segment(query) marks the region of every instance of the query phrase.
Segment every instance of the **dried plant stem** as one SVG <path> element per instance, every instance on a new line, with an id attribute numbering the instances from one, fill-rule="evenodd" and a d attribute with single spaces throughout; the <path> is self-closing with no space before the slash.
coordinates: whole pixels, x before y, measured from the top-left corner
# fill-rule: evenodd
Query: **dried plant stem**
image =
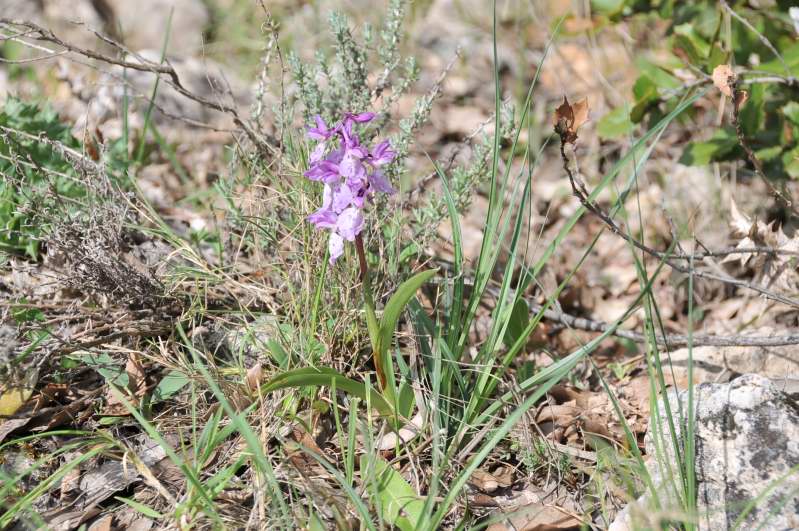
<path id="1" fill-rule="evenodd" d="M 747 140 L 743 131 L 740 121 L 740 107 L 746 99 L 746 92 L 740 89 L 738 80 L 731 77 L 728 81 L 732 94 L 732 124 L 735 129 L 737 138 L 739 143 L 745 152 L 756 173 L 767 187 L 772 195 L 795 215 L 799 216 L 799 212 L 796 208 L 792 200 L 787 193 L 779 190 L 764 173 L 762 163 L 756 155 Z"/>
<path id="2" fill-rule="evenodd" d="M 799 334 L 791 334 L 779 336 L 714 335 L 699 335 L 693 334 L 690 343 L 693 347 L 706 346 L 729 347 L 773 347 L 799 345 Z M 554 310 L 544 310 L 544 318 L 560 323 L 570 328 L 601 333 L 607 331 L 611 326 L 604 322 L 575 316 Z M 688 346 L 689 342 L 689 336 L 682 334 L 656 334 L 655 338 L 658 344 L 664 345 L 668 348 Z M 614 336 L 630 340 L 639 343 L 646 343 L 651 339 L 648 335 L 630 330 L 617 329 L 613 332 Z M 532 312 L 540 312 L 544 306 L 528 302 L 528 306 Z"/>
<path id="3" fill-rule="evenodd" d="M 706 346 L 731 347 L 774 347 L 799 345 L 799 334 L 776 335 L 770 336 L 740 335 L 693 334 L 691 343 L 693 347 Z M 545 310 L 543 314 L 545 319 L 561 324 L 568 328 L 590 332 L 605 333 L 612 325 L 602 321 L 572 315 L 562 311 L 550 308 Z M 688 346 L 688 336 L 683 334 L 662 334 L 655 337 L 657 343 L 669 348 Z M 650 340 L 650 336 L 636 331 L 617 328 L 611 335 L 644 344 Z M 529 310 L 533 313 L 537 313 L 543 310 L 545 306 L 525 300 Z M 494 286 L 488 286 L 487 291 L 494 297 L 499 297 L 500 293 L 499 289 Z M 473 287 L 474 278 L 469 278 L 465 284 Z M 451 267 L 448 263 L 443 267 Z"/>

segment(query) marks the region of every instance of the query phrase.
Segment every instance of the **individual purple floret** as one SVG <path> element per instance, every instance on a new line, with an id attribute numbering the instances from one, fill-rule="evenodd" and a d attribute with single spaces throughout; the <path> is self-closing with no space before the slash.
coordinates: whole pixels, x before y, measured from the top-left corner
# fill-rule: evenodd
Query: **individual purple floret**
<path id="1" fill-rule="evenodd" d="M 361 144 L 359 136 L 354 130 L 356 125 L 367 123 L 375 117 L 374 113 L 368 112 L 359 114 L 345 113 L 341 121 L 329 128 L 320 115 L 315 117 L 316 126 L 308 128 L 308 137 L 319 142 L 310 155 L 310 166 L 304 175 L 311 180 L 324 182 L 323 202 L 321 207 L 307 218 L 319 229 L 330 230 L 329 244 L 330 264 L 343 254 L 344 240 L 353 242 L 363 229 L 364 221 L 362 210 L 368 197 L 375 192 L 390 194 L 395 192 L 381 168 L 393 161 L 396 155 L 388 140 L 382 141 L 370 150 Z"/>
<path id="2" fill-rule="evenodd" d="M 328 128 L 326 124 L 321 116 L 318 115 L 315 117 L 316 127 L 309 127 L 307 133 L 310 138 L 316 140 L 321 140 L 323 141 L 328 139 L 336 133 L 336 128 Z"/>

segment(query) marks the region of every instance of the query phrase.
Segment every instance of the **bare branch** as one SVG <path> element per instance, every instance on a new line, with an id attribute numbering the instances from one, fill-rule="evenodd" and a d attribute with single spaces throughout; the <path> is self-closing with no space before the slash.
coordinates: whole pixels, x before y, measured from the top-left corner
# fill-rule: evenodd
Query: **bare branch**
<path id="1" fill-rule="evenodd" d="M 27 28 L 26 37 L 35 40 L 54 44 L 69 52 L 74 53 L 95 60 L 129 69 L 151 73 L 160 77 L 169 85 L 183 96 L 209 108 L 229 115 L 237 126 L 241 128 L 254 145 L 272 151 L 275 144 L 260 134 L 248 123 L 242 119 L 234 107 L 207 99 L 188 90 L 183 84 L 175 69 L 169 64 L 162 64 L 153 62 L 129 50 L 125 46 L 106 36 L 103 36 L 96 31 L 92 32 L 105 42 L 127 56 L 135 57 L 138 61 L 132 61 L 111 57 L 92 50 L 74 45 L 63 40 L 52 31 L 29 21 L 21 21 L 4 18 L 0 18 L 0 24 L 10 28 Z M 53 57 L 65 53 L 43 48 Z M 12 38 L 27 45 L 31 44 L 17 38 Z"/>
<path id="2" fill-rule="evenodd" d="M 713 335 L 695 334 L 690 339 L 690 344 L 695 347 L 702 346 L 735 347 L 768 347 L 789 346 L 799 344 L 799 334 L 792 334 L 781 336 Z M 575 329 L 603 333 L 612 326 L 604 322 L 575 316 L 554 310 L 549 309 L 544 311 L 544 317 Z M 682 334 L 655 335 L 656 343 L 669 347 L 683 347 L 689 345 L 689 336 Z M 612 334 L 618 337 L 630 340 L 639 343 L 646 343 L 651 339 L 644 334 L 635 331 L 619 329 L 617 328 Z M 533 303 L 527 303 L 530 310 L 536 313 L 542 310 L 543 306 Z"/>

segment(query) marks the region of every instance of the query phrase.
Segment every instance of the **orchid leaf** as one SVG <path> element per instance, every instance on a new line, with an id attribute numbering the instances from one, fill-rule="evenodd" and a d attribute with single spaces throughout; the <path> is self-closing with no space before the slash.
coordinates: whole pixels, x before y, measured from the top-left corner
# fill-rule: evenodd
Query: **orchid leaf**
<path id="1" fill-rule="evenodd" d="M 267 393 L 286 388 L 298 388 L 312 386 L 332 387 L 335 382 L 336 390 L 340 390 L 364 400 L 369 400 L 371 404 L 382 416 L 394 416 L 394 408 L 380 393 L 365 384 L 347 377 L 332 369 L 320 367 L 320 368 L 307 367 L 283 372 L 264 384 L 261 388 L 261 392 Z"/>
<path id="2" fill-rule="evenodd" d="M 362 459 L 364 465 L 370 461 L 374 465 L 373 472 L 375 477 L 377 500 L 382 509 L 383 517 L 388 523 L 403 531 L 410 531 L 417 529 L 417 525 L 422 516 L 424 505 L 423 501 L 399 472 L 394 469 L 384 460 L 376 456 L 370 460 Z M 361 470 L 364 477 L 369 470 Z"/>
<path id="3" fill-rule="evenodd" d="M 433 269 L 420 272 L 408 279 L 399 286 L 386 305 L 380 323 L 376 352 L 388 379 L 386 392 L 390 395 L 388 400 L 392 400 L 397 396 L 396 387 L 393 375 L 393 364 L 391 358 L 388 354 L 391 346 L 394 333 L 399 319 L 408 303 L 415 294 L 417 290 L 438 271 Z"/>

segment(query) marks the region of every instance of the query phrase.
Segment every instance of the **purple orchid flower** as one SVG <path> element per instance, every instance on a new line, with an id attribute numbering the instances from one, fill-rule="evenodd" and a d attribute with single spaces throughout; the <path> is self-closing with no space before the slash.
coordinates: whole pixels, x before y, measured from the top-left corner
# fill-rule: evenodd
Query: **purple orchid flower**
<path id="1" fill-rule="evenodd" d="M 375 169 L 368 177 L 369 185 L 374 189 L 379 192 L 385 193 L 392 196 L 396 191 L 392 186 L 381 170 Z"/>
<path id="2" fill-rule="evenodd" d="M 361 114 L 345 113 L 341 121 L 333 126 L 328 126 L 320 116 L 315 117 L 316 127 L 308 127 L 308 137 L 320 142 L 310 154 L 310 168 L 304 174 L 311 180 L 323 182 L 324 188 L 322 206 L 307 218 L 316 228 L 330 231 L 328 246 L 331 265 L 343 254 L 345 241 L 354 241 L 362 231 L 365 222 L 362 210 L 368 198 L 376 192 L 391 194 L 396 192 L 380 168 L 397 158 L 388 140 L 378 143 L 371 151 L 361 144 L 360 138 L 355 130 L 356 124 L 364 124 L 374 119 L 375 113 L 366 112 Z M 338 146 L 331 145 L 337 137 Z"/>
<path id="3" fill-rule="evenodd" d="M 315 181 L 320 181 L 326 183 L 332 183 L 339 179 L 339 165 L 328 160 L 321 160 L 311 166 L 308 171 L 306 171 L 304 175 L 309 179 Z"/>
<path id="4" fill-rule="evenodd" d="M 349 113 L 345 113 L 344 120 L 345 122 L 350 121 L 361 123 L 366 123 L 372 120 L 376 116 L 375 113 L 369 112 L 366 112 L 358 114 Z"/>
<path id="5" fill-rule="evenodd" d="M 309 127 L 306 134 L 312 139 L 322 141 L 327 140 L 337 132 L 337 127 L 329 128 L 322 117 L 319 115 L 315 116 L 316 127 Z"/>
<path id="6" fill-rule="evenodd" d="M 396 156 L 396 152 L 391 147 L 389 140 L 384 140 L 374 147 L 369 157 L 369 162 L 375 166 L 382 166 L 393 161 Z"/>

